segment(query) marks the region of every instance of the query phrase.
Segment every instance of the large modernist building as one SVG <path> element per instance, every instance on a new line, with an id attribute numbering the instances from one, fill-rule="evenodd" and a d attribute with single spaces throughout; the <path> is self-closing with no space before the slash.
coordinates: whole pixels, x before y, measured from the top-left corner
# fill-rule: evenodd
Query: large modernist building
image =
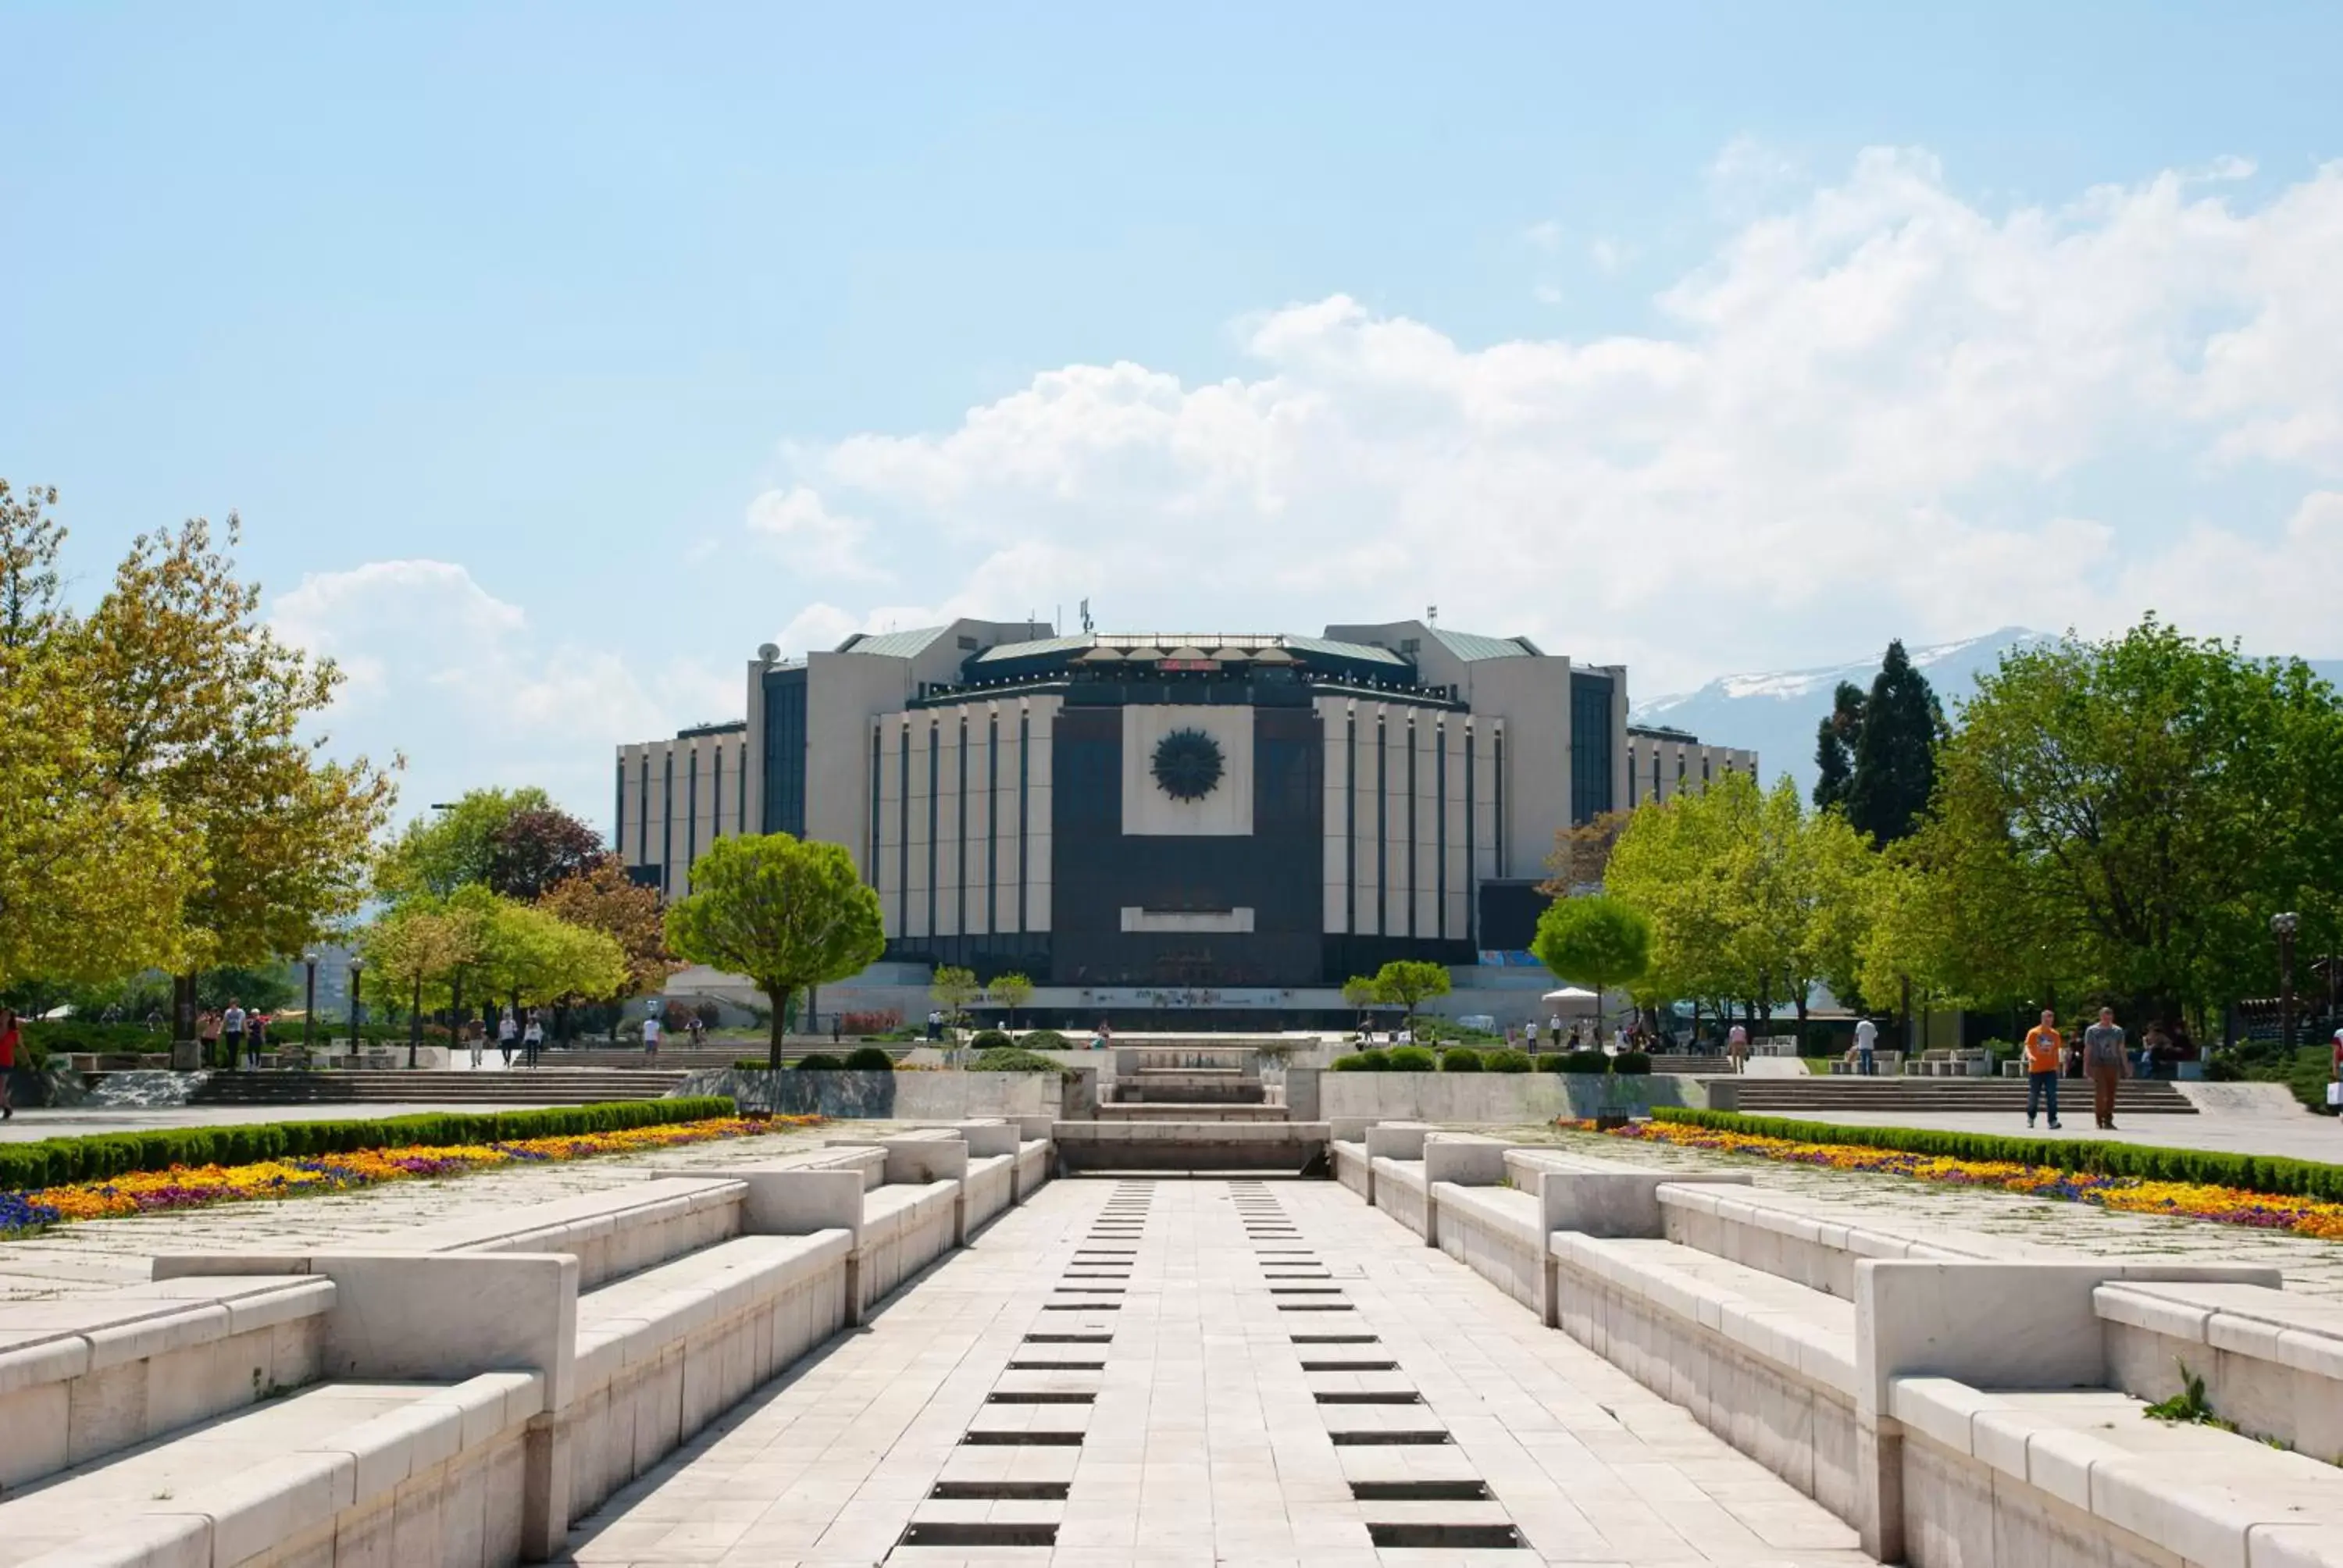
<path id="1" fill-rule="evenodd" d="M 967 621 L 850 639 L 789 663 L 768 648 L 749 666 L 747 719 L 619 749 L 616 780 L 618 848 L 639 878 L 679 897 L 698 853 L 726 834 L 779 830 L 845 845 L 884 906 L 890 960 L 1025 972 L 1044 988 L 1322 988 L 1402 956 L 1464 966 L 1527 945 L 1556 831 L 1617 807 L 1702 786 L 1726 769 L 1755 771 L 1755 754 L 1705 747 L 1680 732 L 1628 728 L 1625 671 L 1547 654 L 1526 638 L 1469 635 L 1422 621 L 1329 627 L 1322 636 L 1172 632 L 1057 636 L 1045 625 Z"/>

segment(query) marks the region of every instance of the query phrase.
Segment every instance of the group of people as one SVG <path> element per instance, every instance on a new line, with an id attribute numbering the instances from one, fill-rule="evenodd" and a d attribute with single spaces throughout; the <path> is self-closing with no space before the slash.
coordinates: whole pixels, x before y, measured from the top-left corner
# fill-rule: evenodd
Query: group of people
<path id="1" fill-rule="evenodd" d="M 2026 1126 L 2035 1127 L 2038 1111 L 2046 1109 L 2048 1129 L 2061 1130 L 2058 1110 L 2058 1081 L 2063 1072 L 2077 1070 L 2091 1082 L 2096 1126 L 2113 1131 L 2117 1085 L 2135 1072 L 2126 1030 L 2116 1022 L 2113 1008 L 2101 1007 L 2095 1021 L 2085 1029 L 2078 1042 L 2070 1042 L 2058 1028 L 2055 1009 L 2043 1009 L 2038 1024 L 2028 1030 L 2021 1049 L 2028 1085 Z M 2151 1070 L 2157 1045 L 2144 1042 L 2139 1056 L 2141 1071 Z M 2343 1031 L 2338 1031 L 2338 1061 L 2343 1063 Z"/>
<path id="2" fill-rule="evenodd" d="M 224 1070 L 235 1070 L 240 1062 L 247 1068 L 257 1070 L 273 1020 L 270 1014 L 259 1009 L 245 1010 L 238 998 L 231 996 L 225 1009 L 201 1010 L 196 1018 L 196 1036 L 201 1044 L 204 1060 Z"/>
<path id="3" fill-rule="evenodd" d="M 471 1068 L 479 1069 L 492 1028 L 506 1067 L 511 1067 L 517 1046 L 522 1055 L 525 1066 L 534 1067 L 539 1064 L 545 1039 L 544 1024 L 537 1009 L 531 1008 L 518 1014 L 508 1009 L 492 1019 L 485 1015 L 477 1027 L 468 1022 L 458 1025 L 458 1034 L 468 1041 Z"/>

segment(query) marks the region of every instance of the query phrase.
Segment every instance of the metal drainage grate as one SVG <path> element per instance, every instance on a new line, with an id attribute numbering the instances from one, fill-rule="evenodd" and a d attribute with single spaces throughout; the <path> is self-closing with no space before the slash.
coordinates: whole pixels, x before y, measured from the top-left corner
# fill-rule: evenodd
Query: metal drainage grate
<path id="1" fill-rule="evenodd" d="M 1395 1446 L 1447 1445 L 1453 1442 L 1451 1433 L 1442 1429 L 1398 1430 L 1339 1431 L 1329 1433 L 1334 1446 Z"/>
<path id="2" fill-rule="evenodd" d="M 1409 1502 L 1488 1501 L 1492 1495 L 1484 1480 L 1453 1480 L 1353 1481 L 1350 1484 L 1356 1502 Z"/>
<path id="3" fill-rule="evenodd" d="M 1060 1294 L 1124 1294 L 1125 1287 L 1121 1285 L 1061 1285 L 1055 1288 Z"/>
<path id="4" fill-rule="evenodd" d="M 1272 1286 L 1270 1292 L 1273 1295 L 1339 1295 L 1342 1293 L 1342 1288 L 1334 1286 L 1298 1285 Z"/>
<path id="5" fill-rule="evenodd" d="M 1299 1364 L 1304 1372 L 1355 1372 L 1393 1371 L 1397 1369 L 1398 1362 L 1389 1360 L 1366 1360 L 1348 1361 L 1304 1360 Z M 1011 1366 L 1020 1364 L 1012 1362 Z"/>
<path id="6" fill-rule="evenodd" d="M 1085 1434 L 1079 1431 L 976 1429 L 966 1432 L 960 1441 L 963 1446 L 1022 1446 L 1080 1447 Z"/>
<path id="7" fill-rule="evenodd" d="M 1327 1391 L 1315 1392 L 1315 1402 L 1323 1405 L 1417 1405 L 1423 1402 L 1420 1392 L 1413 1391 L 1369 1390 L 1365 1391 Z"/>
<path id="8" fill-rule="evenodd" d="M 1102 1361 L 1081 1361 L 1053 1359 L 1012 1359 L 1007 1364 L 1008 1370 L 1036 1371 L 1102 1371 L 1105 1364 Z M 1387 1368 L 1395 1363 L 1381 1363 L 1383 1367 Z"/>
<path id="9" fill-rule="evenodd" d="M 1439 1524 L 1435 1523 L 1368 1523 L 1372 1545 L 1379 1549 L 1426 1548 L 1450 1551 L 1521 1549 L 1524 1546 L 1516 1526 L 1507 1523 Z"/>
<path id="10" fill-rule="evenodd" d="M 1069 1496 L 1070 1483 L 1060 1481 L 985 1481 L 958 1482 L 946 1481 L 936 1483 L 929 1495 L 930 1499 L 945 1501 L 1063 1501 Z"/>
<path id="11" fill-rule="evenodd" d="M 1023 1335 L 1023 1342 L 1054 1344 L 1111 1344 L 1114 1336 L 1108 1332 L 1072 1332 L 1067 1333 L 1047 1332 L 1033 1332 Z"/>
<path id="12" fill-rule="evenodd" d="M 1297 1332 L 1290 1334 L 1290 1342 L 1296 1344 L 1359 1344 L 1380 1343 L 1379 1336 L 1373 1333 L 1320 1333 Z"/>
<path id="13" fill-rule="evenodd" d="M 1005 1405 L 1087 1405 L 1094 1402 L 1096 1396 L 1092 1391 L 1042 1390 L 1021 1390 L 1001 1391 L 996 1390 L 987 1395 L 988 1403 Z"/>
<path id="14" fill-rule="evenodd" d="M 983 1548 L 1050 1547 L 1055 1544 L 1058 1529 L 1057 1523 L 967 1522 L 913 1522 L 905 1531 L 898 1544 L 908 1547 L 959 1547 Z"/>
<path id="15" fill-rule="evenodd" d="M 1348 1312 L 1353 1310 L 1352 1303 L 1341 1302 L 1275 1302 L 1276 1310 L 1283 1312 Z"/>
<path id="16" fill-rule="evenodd" d="M 1068 1312 L 1118 1312 L 1121 1302 L 1111 1301 L 1097 1302 L 1050 1302 L 1042 1304 L 1042 1310 Z"/>

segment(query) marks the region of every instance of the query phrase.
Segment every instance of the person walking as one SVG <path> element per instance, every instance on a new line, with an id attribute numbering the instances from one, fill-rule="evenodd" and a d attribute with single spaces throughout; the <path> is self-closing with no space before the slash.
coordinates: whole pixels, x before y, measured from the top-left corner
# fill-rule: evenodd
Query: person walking
<path id="1" fill-rule="evenodd" d="M 1733 1073 L 1741 1073 L 1745 1071 L 1749 1050 L 1749 1036 L 1745 1026 L 1736 1022 L 1730 1029 L 1727 1035 L 1726 1052 Z"/>
<path id="2" fill-rule="evenodd" d="M 259 1070 L 262 1055 L 266 1046 L 266 1034 L 271 1020 L 266 1012 L 256 1010 L 249 1015 L 246 1037 L 246 1064 L 251 1070 Z"/>
<path id="3" fill-rule="evenodd" d="M 2129 1073 L 2125 1030 L 2115 1022 L 2112 1008 L 2101 1007 L 2097 1021 L 2085 1030 L 2082 1045 L 2085 1070 L 2092 1085 L 2096 1125 L 2102 1130 L 2113 1130 L 2117 1083 Z"/>
<path id="4" fill-rule="evenodd" d="M 237 998 L 232 996 L 221 1019 L 223 1050 L 223 1066 L 229 1070 L 236 1069 L 243 1050 L 247 1018 Z"/>
<path id="5" fill-rule="evenodd" d="M 12 1009 L 0 1008 L 0 1121 L 13 1120 L 14 1110 L 10 1081 L 21 1043 L 21 1032 L 17 1013 Z"/>
<path id="6" fill-rule="evenodd" d="M 1527 1022 L 1527 1050 L 1534 1056 L 1538 1049 L 1539 1029 L 1538 1021 L 1534 1017 Z"/>
<path id="7" fill-rule="evenodd" d="M 1857 1074 L 1864 1076 L 1875 1076 L 1875 1043 L 1878 1030 L 1875 1024 L 1865 1014 L 1859 1017 L 1855 1031 L 1855 1045 Z"/>
<path id="8" fill-rule="evenodd" d="M 528 1011 L 523 1033 L 524 1058 L 526 1066 L 534 1068 L 539 1065 L 544 1036 L 543 1025 L 538 1010 L 532 1007 Z"/>
<path id="9" fill-rule="evenodd" d="M 481 1025 L 478 1030 L 471 1030 L 468 1023 L 459 1022 L 459 1026 L 468 1037 L 469 1063 L 472 1070 L 478 1071 L 481 1066 L 487 1034 L 487 1020 L 485 1014 Z"/>
<path id="10" fill-rule="evenodd" d="M 2026 1125 L 2033 1129 L 2038 1109 L 2046 1098 L 2049 1130 L 2061 1130 L 2057 1106 L 2057 1090 L 2065 1048 L 2064 1040 L 2056 1027 L 2054 1010 L 2044 1009 L 2038 1025 L 2027 1031 L 2023 1047 L 2028 1078 Z"/>
<path id="11" fill-rule="evenodd" d="M 198 1014 L 196 1028 L 200 1060 L 207 1069 L 215 1064 L 222 1032 L 222 1020 L 217 1012 L 207 1010 Z"/>
<path id="12" fill-rule="evenodd" d="M 662 1030 L 662 1023 L 658 1014 L 646 1014 L 642 1027 L 642 1035 L 644 1052 L 647 1058 L 657 1059 Z"/>
<path id="13" fill-rule="evenodd" d="M 498 1022 L 498 1041 L 505 1068 L 509 1069 L 512 1065 L 513 1057 L 519 1033 L 519 1026 L 513 1009 L 508 1008 L 501 1012 Z"/>

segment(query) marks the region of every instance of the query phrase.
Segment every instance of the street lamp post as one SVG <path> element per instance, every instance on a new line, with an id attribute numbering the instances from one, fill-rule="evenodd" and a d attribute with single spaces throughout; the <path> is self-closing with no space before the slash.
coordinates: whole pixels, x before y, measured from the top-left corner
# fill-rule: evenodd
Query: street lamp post
<path id="1" fill-rule="evenodd" d="M 410 1022 L 410 1035 L 407 1068 L 411 1070 L 417 1068 L 422 1028 L 421 1000 L 421 977 L 418 971 L 414 981 Z"/>
<path id="2" fill-rule="evenodd" d="M 317 958 L 314 951 L 305 951 L 303 955 L 306 975 L 303 1043 L 306 1052 L 314 1043 L 314 1019 L 316 1008 L 316 975 Z"/>
<path id="3" fill-rule="evenodd" d="M 2295 1046 L 2294 1020 L 2293 948 L 2299 923 L 2298 913 L 2288 911 L 2272 916 L 2270 927 L 2278 946 L 2280 971 L 2281 1049 L 2290 1055 Z"/>
<path id="4" fill-rule="evenodd" d="M 348 961 L 349 996 L 350 1050 L 354 1060 L 360 1050 L 361 995 L 361 975 L 364 965 L 364 960 L 354 956 Z"/>

